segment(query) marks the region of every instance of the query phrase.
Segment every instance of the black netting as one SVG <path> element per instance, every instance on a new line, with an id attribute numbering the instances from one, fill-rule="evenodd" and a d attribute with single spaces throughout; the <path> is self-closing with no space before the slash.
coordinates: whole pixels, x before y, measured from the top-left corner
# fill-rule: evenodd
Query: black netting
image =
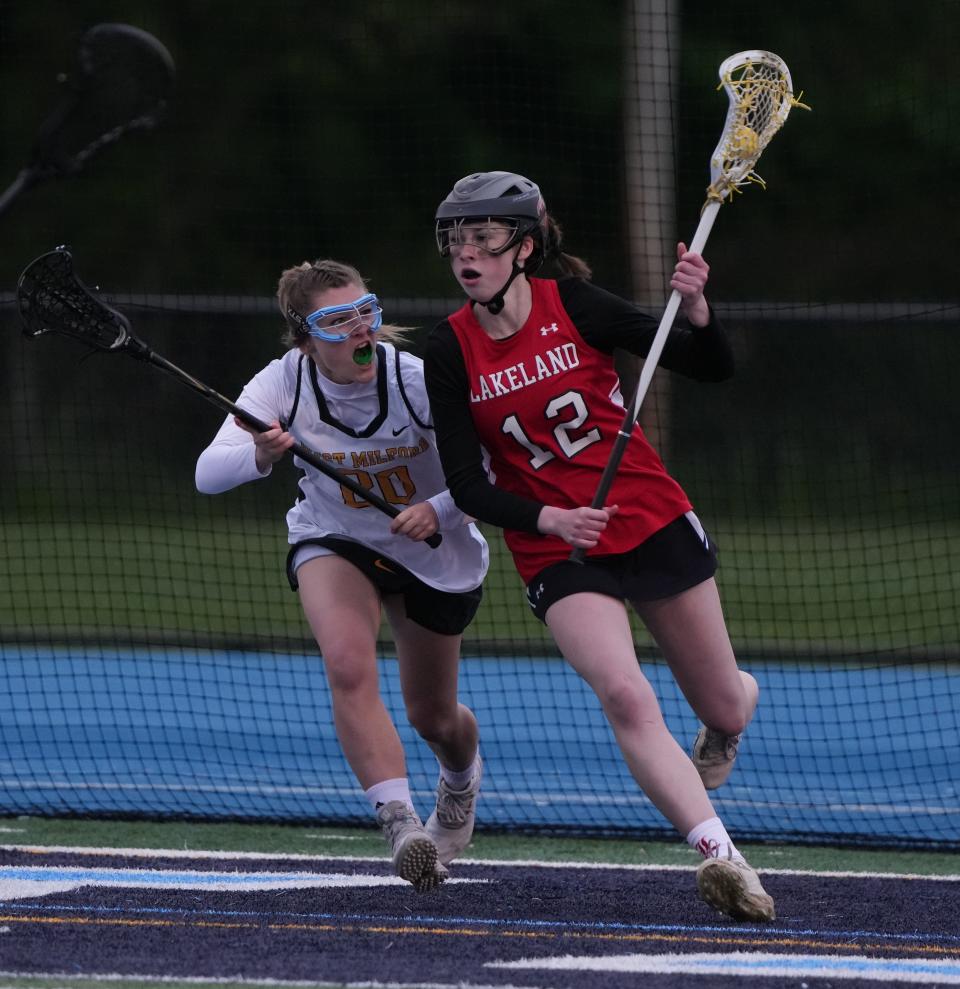
<path id="1" fill-rule="evenodd" d="M 795 111 L 762 158 L 766 191 L 752 186 L 721 210 L 708 247 L 712 300 L 730 329 L 739 366 L 731 382 L 701 386 L 657 372 L 641 421 L 720 548 L 719 583 L 737 656 L 762 684 L 762 704 L 716 807 L 737 837 L 957 846 L 960 781 L 952 755 L 960 725 L 960 410 L 954 390 L 960 355 L 955 265 L 960 96 L 941 81 L 960 39 L 952 2 L 915 6 L 909 23 L 879 8 L 864 20 L 856 3 L 793 12 L 688 3 L 674 17 L 612 3 L 591 7 L 589 31 L 579 4 L 535 2 L 504 10 L 382 0 L 324 12 L 311 4 L 280 0 L 273 21 L 239 15 L 234 4 L 144 4 L 141 26 L 162 40 L 178 63 L 176 96 L 162 128 L 122 139 L 79 176 L 30 188 L 3 218 L 0 323 L 0 428 L 4 451 L 0 511 L 0 812 L 367 821 L 367 808 L 334 739 L 324 678 L 300 610 L 284 579 L 285 513 L 295 494 L 293 466 L 279 466 L 270 482 L 208 499 L 193 490 L 194 462 L 221 420 L 218 412 L 152 367 L 113 354 L 90 357 L 70 340 L 23 339 L 12 298 L 18 274 L 33 257 L 68 242 L 83 280 L 100 287 L 156 350 L 232 399 L 255 371 L 281 352 L 282 323 L 271 298 L 280 270 L 303 259 L 331 255 L 359 266 L 392 320 L 414 328 L 411 347 L 456 301 L 433 239 L 433 212 L 456 178 L 476 169 L 509 168 L 538 180 L 573 252 L 591 260 L 598 283 L 660 312 L 675 243 L 693 233 L 727 106 L 715 74 L 726 55 L 759 43 L 783 56 L 814 112 Z M 484 603 L 466 638 L 462 688 L 482 724 L 487 772 L 480 827 L 669 835 L 670 828 L 630 782 L 596 702 L 530 615 L 498 533 L 487 531 L 494 557 Z M 82 1 L 58 12 L 53 34 L 42 5 L 7 9 L 0 44 L 8 91 L 30 95 L 0 105 L 5 139 L 0 166 L 14 180 L 77 39 L 100 13 Z M 636 645 L 679 739 L 691 743 L 697 723 L 640 626 Z M 404 727 L 417 799 L 427 800 L 436 767 Z M 405 725 L 389 638 L 383 637 L 383 685 L 399 725 Z"/>

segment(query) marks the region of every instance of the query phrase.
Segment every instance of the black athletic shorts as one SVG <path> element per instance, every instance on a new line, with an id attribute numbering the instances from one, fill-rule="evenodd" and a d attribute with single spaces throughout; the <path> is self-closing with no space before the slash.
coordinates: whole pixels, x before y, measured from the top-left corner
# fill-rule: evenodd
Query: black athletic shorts
<path id="1" fill-rule="evenodd" d="M 460 635 L 474 618 L 482 597 L 482 585 L 468 592 L 457 593 L 441 591 L 426 584 L 401 565 L 365 546 L 350 540 L 333 537 L 319 537 L 303 540 L 291 546 L 287 556 L 286 570 L 291 589 L 296 591 L 299 585 L 293 565 L 298 550 L 304 546 L 315 545 L 329 549 L 355 566 L 369 578 L 381 594 L 401 594 L 404 600 L 406 616 L 413 622 L 435 633 L 449 635 Z"/>
<path id="2" fill-rule="evenodd" d="M 716 547 L 703 529 L 693 512 L 675 519 L 632 550 L 622 554 L 586 557 L 583 563 L 564 561 L 545 567 L 527 586 L 527 600 L 536 617 L 543 622 L 549 606 L 564 597 L 581 592 L 594 592 L 633 602 L 640 602 L 666 598 L 690 588 L 713 576 L 717 568 Z"/>

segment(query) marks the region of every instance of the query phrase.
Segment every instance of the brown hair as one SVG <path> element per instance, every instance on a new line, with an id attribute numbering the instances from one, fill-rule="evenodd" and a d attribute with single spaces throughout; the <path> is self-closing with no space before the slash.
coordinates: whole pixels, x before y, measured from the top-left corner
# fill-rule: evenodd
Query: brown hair
<path id="1" fill-rule="evenodd" d="M 344 263 L 329 259 L 318 259 L 311 262 L 306 261 L 283 271 L 278 282 L 276 295 L 279 308 L 285 323 L 283 342 L 289 349 L 301 347 L 310 337 L 302 322 L 291 314 L 291 310 L 302 318 L 315 309 L 313 301 L 317 295 L 331 289 L 353 284 L 367 287 L 366 282 L 357 269 Z M 376 334 L 392 342 L 402 340 L 406 328 L 384 323 Z"/>
<path id="2" fill-rule="evenodd" d="M 542 255 L 542 265 L 553 264 L 563 275 L 578 277 L 589 281 L 592 276 L 592 270 L 588 263 L 580 257 L 566 253 L 561 248 L 563 237 L 562 230 L 559 224 L 548 212 L 541 226 L 537 232 L 542 240 L 540 247 Z"/>

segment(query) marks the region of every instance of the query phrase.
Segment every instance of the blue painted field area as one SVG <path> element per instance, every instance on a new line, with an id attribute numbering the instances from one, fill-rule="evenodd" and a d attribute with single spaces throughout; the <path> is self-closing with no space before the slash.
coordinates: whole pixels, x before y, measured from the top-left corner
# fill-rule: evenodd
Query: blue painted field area
<path id="1" fill-rule="evenodd" d="M 317 657 L 269 653 L 75 647 L 0 646 L 0 814 L 177 816 L 369 823 L 368 808 L 337 746 L 321 664 Z M 960 731 L 960 668 L 931 663 L 895 666 L 777 662 L 751 665 L 762 687 L 761 706 L 743 741 L 739 762 L 729 783 L 713 795 L 718 811 L 736 836 L 787 840 L 957 844 L 960 840 L 960 770 L 954 756 Z M 487 770 L 479 817 L 481 827 L 673 835 L 672 830 L 630 780 L 594 696 L 562 662 L 549 659 L 467 657 L 462 664 L 461 694 L 480 719 Z M 383 688 L 407 747 L 411 780 L 421 813 L 428 814 L 437 770 L 431 754 L 406 726 L 394 662 L 382 661 Z M 688 748 L 698 724 L 661 663 L 643 665 L 659 694 L 671 729 Z"/>

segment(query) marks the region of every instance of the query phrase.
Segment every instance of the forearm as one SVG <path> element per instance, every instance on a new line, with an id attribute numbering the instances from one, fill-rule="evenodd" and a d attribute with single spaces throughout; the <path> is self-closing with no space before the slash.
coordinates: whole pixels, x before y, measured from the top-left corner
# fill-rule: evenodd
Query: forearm
<path id="1" fill-rule="evenodd" d="M 727 333 L 713 310 L 708 308 L 706 323 L 672 332 L 669 337 L 660 361 L 661 366 L 699 381 L 714 382 L 726 380 L 734 374 L 734 356 Z"/>
<path id="2" fill-rule="evenodd" d="M 219 494 L 245 483 L 262 478 L 270 473 L 270 467 L 261 472 L 256 462 L 255 448 L 252 438 L 246 437 L 239 442 L 225 442 L 218 439 L 203 451 L 198 459 L 195 474 L 196 489 L 205 494 Z"/>
<path id="3" fill-rule="evenodd" d="M 455 476 L 448 480 L 458 508 L 467 515 L 481 521 L 501 528 L 534 533 L 541 532 L 538 521 L 543 505 L 498 487 L 491 483 L 483 471 L 459 478 Z"/>
<path id="4" fill-rule="evenodd" d="M 437 516 L 439 531 L 448 531 L 473 521 L 474 517 L 465 515 L 456 504 L 449 490 L 445 490 L 427 499 L 428 503 L 432 506 Z"/>

